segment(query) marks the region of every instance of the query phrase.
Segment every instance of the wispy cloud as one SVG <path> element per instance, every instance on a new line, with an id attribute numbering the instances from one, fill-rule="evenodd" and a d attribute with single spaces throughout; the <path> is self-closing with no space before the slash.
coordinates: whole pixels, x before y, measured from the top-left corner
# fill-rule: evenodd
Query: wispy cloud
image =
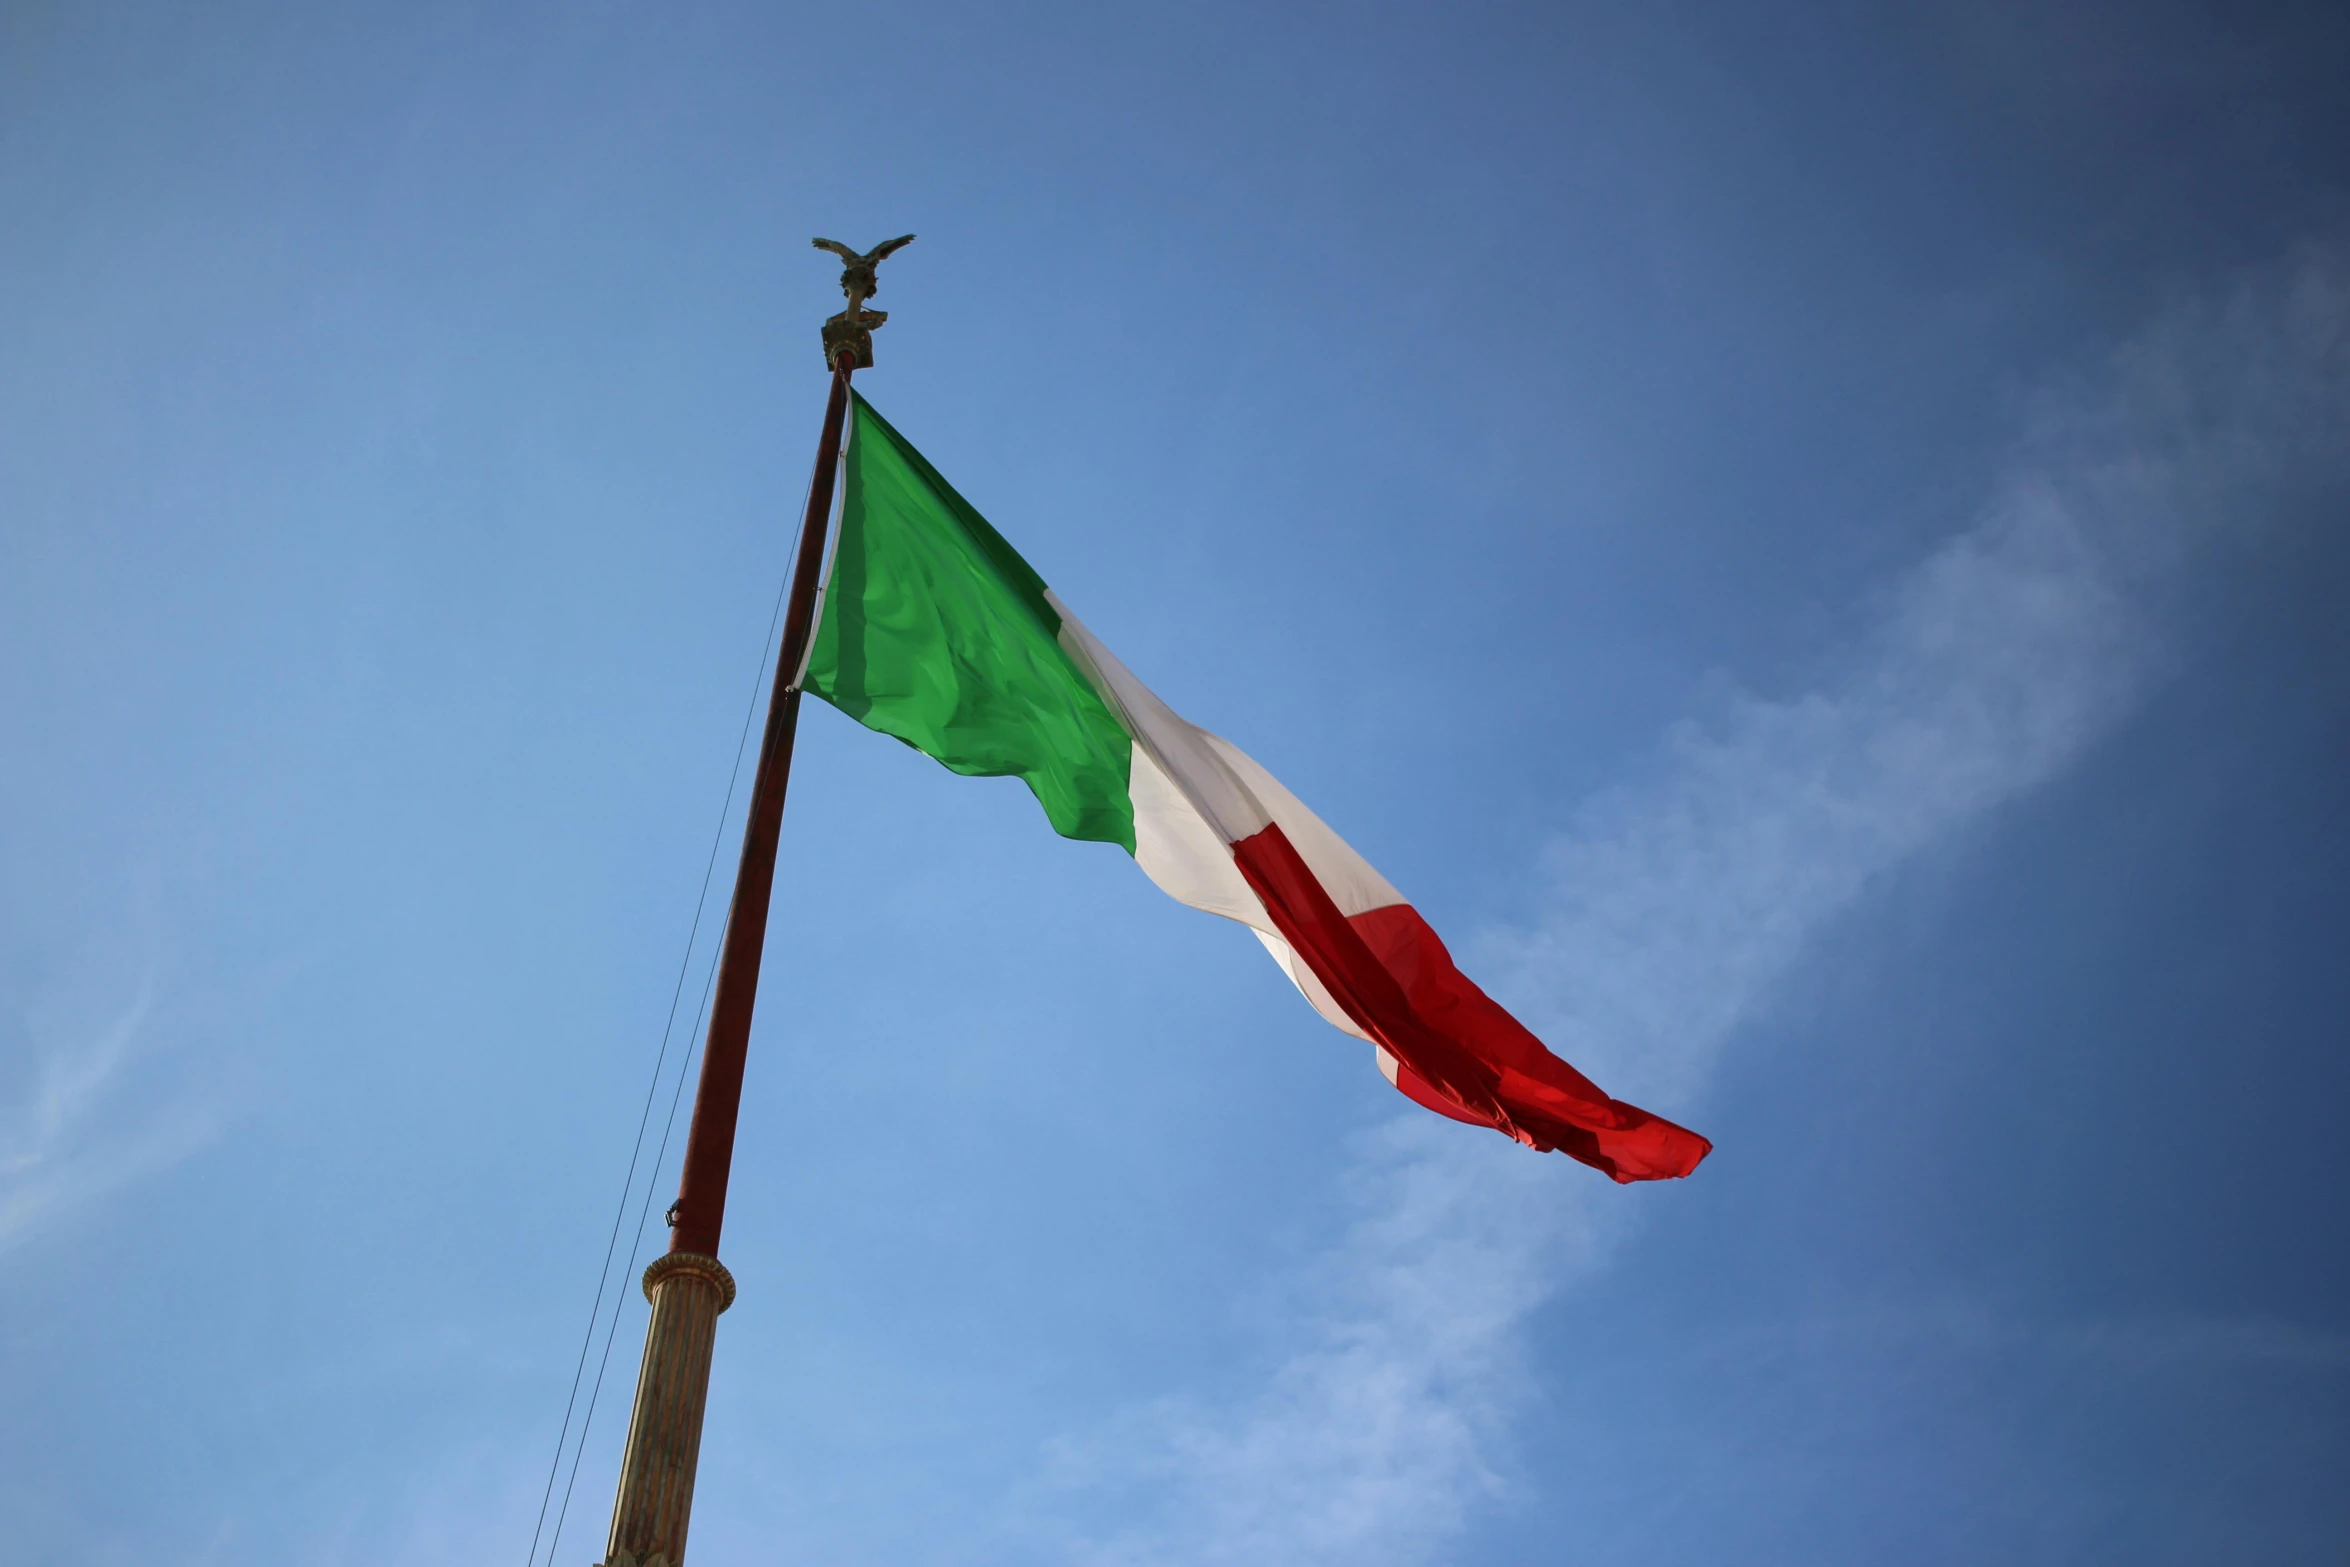
<path id="1" fill-rule="evenodd" d="M 2217 307 L 2184 304 L 2120 351 L 2097 383 L 2042 394 L 2029 432 L 1974 522 L 1892 586 L 1875 625 L 1833 681 L 1791 700 L 1732 699 L 1714 721 L 1676 730 L 1660 780 L 1590 801 L 1543 857 L 1547 907 L 1534 923 L 1485 942 L 1488 972 L 1556 1047 L 1627 1097 L 1682 1104 L 1701 1089 L 1723 1045 L 1813 936 L 1880 875 L 2069 766 L 2133 707 L 2166 656 L 2165 622 L 2181 568 L 2218 530 L 2257 530 L 2292 483 L 2343 463 L 2350 385 L 2343 333 L 2350 320 L 2350 279 L 2337 256 L 2321 254 Z"/>
<path id="2" fill-rule="evenodd" d="M 2216 301 L 2181 303 L 2094 373 L 2044 393 L 2000 478 L 1970 524 L 1888 588 L 1862 635 L 1814 690 L 1783 701 L 1741 696 L 1669 735 L 1652 781 L 1586 802 L 1543 855 L 1538 917 L 1484 941 L 1479 968 L 1554 1044 L 1619 1093 L 1666 1108 L 1687 1105 L 1814 936 L 1902 863 L 2064 771 L 2130 712 L 2163 669 L 2183 569 L 2219 537 L 2251 535 L 2299 488 L 2341 476 L 2350 450 L 2350 269 L 2337 252 L 2320 248 Z M 1149 1505 L 1118 1509 L 1128 1525 L 1063 1541 L 1071 1558 L 1110 1564 L 1345 1561 L 1355 1566 L 1432 1561 L 1502 1471 L 1525 1318 L 1601 1255 L 1609 1195 L 1507 1147 L 1432 1124 L 1401 1123 L 1367 1145 L 1354 1228 L 1301 1274 L 1300 1339 L 1260 1393 L 1230 1408 L 1176 1402 L 1139 1412 L 1054 1454 L 1054 1477 L 1070 1493 L 1139 1485 Z"/>
<path id="3" fill-rule="evenodd" d="M 1160 1562 L 1256 1564 L 1271 1561 L 1419 1561 L 1458 1526 L 1469 1506 L 1498 1487 L 1492 1441 L 1525 1385 L 1514 1326 L 1553 1289 L 1552 1270 L 1589 1259 L 1597 1243 L 1585 1204 L 1556 1201 L 1546 1165 L 1498 1139 L 1462 1140 L 1426 1117 L 1395 1121 L 1369 1134 L 1353 1179 L 1360 1220 L 1313 1268 L 1288 1281 L 1278 1315 L 1314 1324 L 1309 1343 L 1288 1358 L 1259 1393 L 1235 1410 L 1175 1399 L 1130 1413 L 1107 1429 L 1055 1445 L 1041 1499 L 1102 1499 L 1123 1523 L 1106 1537 L 1062 1540 L 1078 1559 L 1128 1567 Z"/>
<path id="4" fill-rule="evenodd" d="M 132 1061 L 152 1006 L 152 978 L 142 981 L 131 1003 L 110 1023 L 81 1036 L 57 1039 L 38 1054 L 34 1089 L 11 1126 L 0 1122 L 0 1254 L 14 1248 L 50 1221 L 174 1163 L 199 1148 L 212 1134 L 211 1117 L 191 1105 L 126 1117 L 116 1114 L 127 1065 Z"/>

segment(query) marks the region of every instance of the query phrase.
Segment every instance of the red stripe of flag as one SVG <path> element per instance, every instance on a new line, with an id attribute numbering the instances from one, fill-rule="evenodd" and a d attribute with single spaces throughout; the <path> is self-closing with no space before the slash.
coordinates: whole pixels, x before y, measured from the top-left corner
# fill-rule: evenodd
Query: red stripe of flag
<path id="1" fill-rule="evenodd" d="M 1353 1020 L 1399 1062 L 1398 1087 L 1418 1103 L 1459 1120 L 1494 1128 L 1537 1150 L 1562 1152 L 1623 1182 L 1686 1176 L 1712 1149 L 1706 1138 L 1602 1092 L 1457 970 L 1439 937 L 1409 905 L 1395 904 L 1350 917 L 1344 916 L 1277 824 L 1232 844 L 1235 861 L 1279 931 Z"/>

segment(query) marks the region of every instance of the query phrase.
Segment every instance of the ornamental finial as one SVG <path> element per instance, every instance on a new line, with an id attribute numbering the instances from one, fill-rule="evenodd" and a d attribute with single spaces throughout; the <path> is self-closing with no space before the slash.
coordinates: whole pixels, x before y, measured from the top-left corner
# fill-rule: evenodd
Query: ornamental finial
<path id="1" fill-rule="evenodd" d="M 840 255 L 845 265 L 839 281 L 849 306 L 823 324 L 823 340 L 827 366 L 833 367 L 844 349 L 854 351 L 854 368 L 870 368 L 873 363 L 871 331 L 886 321 L 888 312 L 865 310 L 863 302 L 878 292 L 877 264 L 916 238 L 911 233 L 882 243 L 863 255 L 835 240 L 815 238 L 812 246 Z"/>

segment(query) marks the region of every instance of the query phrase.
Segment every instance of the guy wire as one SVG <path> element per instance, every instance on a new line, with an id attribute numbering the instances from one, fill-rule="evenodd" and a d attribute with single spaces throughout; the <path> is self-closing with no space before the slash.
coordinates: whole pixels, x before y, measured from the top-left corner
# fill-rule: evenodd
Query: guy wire
<path id="1" fill-rule="evenodd" d="M 579 1353 L 563 1419 L 525 1567 L 535 1567 L 555 1478 L 561 1472 L 563 1451 L 570 1442 L 570 1426 L 593 1337 L 611 1279 L 611 1264 L 616 1251 L 617 1239 L 641 1157 L 642 1146 L 649 1124 L 649 1117 L 674 1034 L 674 1023 L 705 908 L 733 799 L 739 787 L 742 760 L 747 750 L 747 736 L 758 711 L 758 701 L 789 587 L 790 571 L 787 563 L 763 641 L 725 797 L 720 812 L 680 967 L 652 1074 L 610 1235 L 590 1316 Z M 587 1410 L 582 1420 L 564 1501 L 558 1512 L 555 1536 L 549 1540 L 548 1563 L 552 1562 L 586 1438 L 610 1352 L 612 1337 L 625 1304 L 627 1270 L 632 1272 L 650 1202 L 670 1138 L 685 1076 L 695 1054 L 691 1046 L 681 1067 L 656 1161 L 650 1176 L 628 1265 L 622 1276 L 622 1285 L 615 1298 L 613 1319 Z M 693 1027 L 696 1037 L 707 1005 L 718 954 L 713 952 L 710 973 Z"/>

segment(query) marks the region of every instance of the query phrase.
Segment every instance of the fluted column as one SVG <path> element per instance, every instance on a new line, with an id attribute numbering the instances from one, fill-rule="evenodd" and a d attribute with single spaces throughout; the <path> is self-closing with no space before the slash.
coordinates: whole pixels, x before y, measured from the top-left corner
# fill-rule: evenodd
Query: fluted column
<path id="1" fill-rule="evenodd" d="M 643 1286 L 652 1310 L 603 1567 L 679 1567 L 683 1560 L 714 1345 L 716 1317 L 734 1302 L 737 1287 L 729 1271 L 713 1257 L 675 1251 L 654 1261 L 645 1272 Z"/>

